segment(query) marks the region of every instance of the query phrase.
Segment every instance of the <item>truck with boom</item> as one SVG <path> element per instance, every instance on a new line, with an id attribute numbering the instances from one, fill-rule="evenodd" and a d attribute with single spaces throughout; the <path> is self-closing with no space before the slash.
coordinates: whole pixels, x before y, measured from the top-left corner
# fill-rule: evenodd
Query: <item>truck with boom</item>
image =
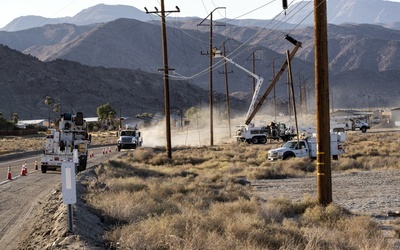
<path id="1" fill-rule="evenodd" d="M 268 151 L 268 160 L 276 160 L 280 159 L 285 160 L 290 158 L 299 157 L 306 157 L 316 159 L 317 155 L 317 146 L 315 134 L 303 134 L 303 136 L 297 140 L 291 140 L 282 145 L 281 147 L 276 149 L 272 149 Z M 333 160 L 338 160 L 338 156 L 345 153 L 344 144 L 346 138 L 346 134 L 342 132 L 337 133 L 330 133 L 330 149 Z"/>
<path id="2" fill-rule="evenodd" d="M 251 122 L 248 126 L 244 125 L 238 126 L 235 137 L 238 142 L 246 142 L 250 144 L 265 144 L 268 140 L 275 140 L 279 141 L 280 140 L 287 141 L 292 139 L 296 135 L 294 129 L 286 126 L 286 124 L 281 122 L 277 123 L 271 122 L 268 126 L 255 127 Z"/>
<path id="3" fill-rule="evenodd" d="M 74 155 L 79 159 L 75 169 L 78 172 L 85 170 L 87 165 L 88 147 L 91 141 L 91 137 L 87 131 L 87 126 L 86 122 L 83 118 L 83 112 L 79 112 L 75 115 L 68 113 L 61 114 L 59 121 L 55 123 L 59 125 L 55 128 L 48 128 L 46 132 L 46 139 L 44 153 L 41 159 L 41 172 L 45 173 L 49 170 L 54 170 L 61 169 L 62 163 L 69 162 L 74 162 Z"/>

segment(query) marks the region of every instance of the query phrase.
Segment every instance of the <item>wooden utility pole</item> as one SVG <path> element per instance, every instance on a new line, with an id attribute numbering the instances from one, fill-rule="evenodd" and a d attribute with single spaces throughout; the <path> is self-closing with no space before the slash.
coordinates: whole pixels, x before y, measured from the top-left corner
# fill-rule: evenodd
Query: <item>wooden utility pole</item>
<path id="1" fill-rule="evenodd" d="M 287 65 L 288 71 L 288 77 L 289 83 L 291 87 L 291 92 L 293 100 L 293 109 L 294 113 L 296 130 L 296 134 L 299 135 L 298 125 L 297 120 L 297 112 L 295 98 L 294 87 L 292 74 L 291 65 L 291 61 L 290 57 L 289 50 L 286 51 L 287 62 L 288 66 Z M 298 148 L 300 148 L 299 142 L 299 138 L 297 135 L 297 140 Z"/>
<path id="2" fill-rule="evenodd" d="M 276 88 L 274 85 L 273 90 L 274 107 L 274 122 L 276 122 Z M 274 58 L 272 62 L 272 76 L 274 79 L 275 75 L 275 67 L 274 63 L 277 58 Z"/>
<path id="3" fill-rule="evenodd" d="M 246 60 L 248 60 L 251 55 L 252 59 L 252 72 L 255 76 L 255 60 L 262 60 L 260 59 L 256 59 L 255 56 L 255 52 L 261 49 L 255 49 L 251 54 Z M 254 95 L 256 82 L 256 79 L 253 75 L 252 77 L 252 95 Z"/>
<path id="4" fill-rule="evenodd" d="M 210 28 L 209 45 L 209 49 L 208 53 L 205 54 L 210 56 L 209 57 L 209 92 L 210 112 L 210 146 L 214 146 L 213 135 L 213 82 L 212 65 L 213 65 L 212 61 L 214 56 L 213 53 L 213 26 L 222 26 L 224 25 L 219 25 L 213 24 L 213 12 L 217 10 L 218 9 L 225 9 L 225 7 L 217 7 L 204 19 L 203 19 L 198 26 L 209 26 Z M 203 24 L 203 23 L 209 16 L 210 18 L 210 24 Z"/>
<path id="5" fill-rule="evenodd" d="M 166 147 L 167 157 L 171 159 L 172 158 L 171 141 L 171 136 L 170 113 L 170 109 L 169 86 L 169 75 L 168 71 L 174 69 L 170 69 L 168 65 L 168 53 L 167 49 L 166 26 L 165 20 L 166 12 L 170 13 L 175 12 L 181 12 L 177 6 L 175 11 L 165 11 L 164 0 L 161 0 L 160 5 L 161 3 L 161 13 L 158 10 L 150 12 L 145 8 L 147 14 L 151 14 L 150 13 L 159 15 L 161 18 L 162 45 L 163 59 L 163 64 L 164 66 L 162 70 L 164 73 L 164 93 L 165 109 L 166 131 Z"/>
<path id="6" fill-rule="evenodd" d="M 325 0 L 314 0 L 314 25 L 315 29 L 314 33 L 315 41 L 315 88 L 316 110 L 317 154 L 317 175 L 318 197 L 318 201 L 320 205 L 326 206 L 332 202 L 332 191 L 331 168 L 330 132 L 329 101 L 328 61 L 327 23 L 327 6 Z"/>
<path id="7" fill-rule="evenodd" d="M 292 107 L 291 102 L 291 91 L 289 72 L 287 72 L 287 85 L 288 101 L 288 111 L 289 121 L 291 121 L 291 105 Z"/>
<path id="8" fill-rule="evenodd" d="M 231 138 L 232 136 L 231 131 L 230 114 L 229 91 L 228 77 L 228 73 L 233 73 L 233 71 L 232 70 L 228 72 L 227 69 L 227 62 L 225 58 L 226 56 L 226 50 L 225 41 L 223 44 L 224 65 L 224 72 L 221 72 L 225 74 L 225 80 L 226 98 L 227 117 L 228 121 L 228 129 L 229 137 Z"/>
<path id="9" fill-rule="evenodd" d="M 245 122 L 246 125 L 248 125 L 260 108 L 266 99 L 268 95 L 272 90 L 275 85 L 280 78 L 287 66 L 287 61 L 285 61 L 281 68 L 276 75 L 263 95 L 255 106 L 253 111 L 251 113 L 247 118 Z M 289 56 L 290 60 L 292 59 L 298 50 L 301 46 L 301 42 L 299 42 L 293 38 L 286 34 L 285 39 L 287 40 L 293 44 L 295 45 L 295 47 L 292 51 Z"/>

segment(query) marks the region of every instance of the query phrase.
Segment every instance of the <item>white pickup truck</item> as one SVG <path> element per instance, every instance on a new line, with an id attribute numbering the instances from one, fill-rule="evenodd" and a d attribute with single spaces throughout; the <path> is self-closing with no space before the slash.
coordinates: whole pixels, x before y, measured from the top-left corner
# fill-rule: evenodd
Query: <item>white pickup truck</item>
<path id="1" fill-rule="evenodd" d="M 282 147 L 276 149 L 272 149 L 268 151 L 268 160 L 276 160 L 280 159 L 284 160 L 295 157 L 307 157 L 315 159 L 317 155 L 317 151 L 316 138 L 314 133 L 312 136 L 306 137 L 298 141 L 294 140 L 289 141 L 282 145 Z M 344 147 L 344 143 L 346 139 L 346 133 L 331 133 L 330 137 L 331 139 L 331 154 L 333 159 L 336 160 L 338 159 L 338 156 L 345 153 Z"/>

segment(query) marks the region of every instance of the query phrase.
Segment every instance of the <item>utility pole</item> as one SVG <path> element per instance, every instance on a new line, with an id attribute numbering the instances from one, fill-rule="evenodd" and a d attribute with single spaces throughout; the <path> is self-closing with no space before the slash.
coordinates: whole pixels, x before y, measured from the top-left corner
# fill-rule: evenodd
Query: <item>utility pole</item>
<path id="1" fill-rule="evenodd" d="M 255 74 L 255 60 L 262 60 L 260 59 L 255 59 L 255 52 L 261 49 L 255 49 L 247 59 L 245 60 L 249 60 L 249 58 L 251 55 L 252 59 L 252 72 L 254 76 Z M 256 83 L 256 79 L 253 75 L 252 78 L 252 93 L 254 96 L 255 87 Z"/>
<path id="2" fill-rule="evenodd" d="M 291 91 L 290 81 L 289 77 L 290 79 L 289 74 L 289 70 L 287 73 L 287 85 L 288 101 L 288 111 L 289 121 L 291 121 L 291 93 L 290 95 Z"/>
<path id="3" fill-rule="evenodd" d="M 295 121 L 296 130 L 296 134 L 299 135 L 297 117 L 297 112 L 295 99 L 295 95 L 294 90 L 292 73 L 291 68 L 291 62 L 289 50 L 287 50 L 286 53 L 287 58 L 287 62 L 288 66 L 287 65 L 288 70 L 289 82 L 291 86 L 291 89 L 293 101 L 293 106 Z M 298 148 L 300 148 L 299 141 L 299 137 L 297 137 Z"/>
<path id="4" fill-rule="evenodd" d="M 225 73 L 225 80 L 226 98 L 227 117 L 228 121 L 228 128 L 229 138 L 233 137 L 232 136 L 231 132 L 230 113 L 229 93 L 228 74 L 229 73 L 233 73 L 233 70 L 227 71 L 227 62 L 225 58 L 226 56 L 226 48 L 225 43 L 227 40 L 223 43 L 224 67 L 224 72 L 218 72 L 221 74 Z"/>
<path id="5" fill-rule="evenodd" d="M 120 111 L 119 124 L 119 128 L 121 131 L 122 127 L 122 115 L 121 108 L 120 106 Z"/>
<path id="6" fill-rule="evenodd" d="M 248 116 L 246 119 L 245 124 L 247 125 L 249 124 L 251 120 L 258 111 L 266 99 L 268 95 L 272 90 L 275 85 L 283 73 L 287 66 L 287 60 L 285 60 L 285 61 L 281 68 L 276 75 L 263 95 L 255 106 L 253 110 Z M 294 45 L 295 45 L 295 47 L 291 52 L 289 56 L 290 60 L 292 59 L 298 50 L 301 46 L 301 42 L 298 42 L 296 39 L 286 34 L 284 38 Z"/>
<path id="7" fill-rule="evenodd" d="M 274 122 L 276 122 L 276 89 L 274 84 L 273 91 L 274 107 Z M 277 58 L 274 58 L 272 62 L 272 78 L 276 77 L 275 76 L 275 67 L 274 63 Z"/>
<path id="8" fill-rule="evenodd" d="M 330 133 L 329 100 L 328 58 L 327 25 L 327 5 L 325 0 L 314 0 L 314 13 L 315 61 L 315 88 L 316 110 L 317 154 L 317 175 L 318 197 L 318 201 L 320 205 L 326 206 L 332 202 L 332 190 L 331 167 Z"/>
<path id="9" fill-rule="evenodd" d="M 210 28 L 209 45 L 209 49 L 208 53 L 200 53 L 204 55 L 209 55 L 209 92 L 210 112 L 210 146 L 214 146 L 213 137 L 213 86 L 213 78 L 212 69 L 213 49 L 213 26 L 223 26 L 225 25 L 221 25 L 213 24 L 213 12 L 217 10 L 218 9 L 225 9 L 225 7 L 217 7 L 204 19 L 197 25 L 200 26 L 209 26 Z M 210 18 L 210 24 L 203 24 L 203 23 L 209 16 Z"/>
<path id="10" fill-rule="evenodd" d="M 176 5 L 176 10 L 172 11 L 165 11 L 164 0 L 160 0 L 161 7 L 161 11 L 160 13 L 156 7 L 155 9 L 156 11 L 149 12 L 145 6 L 146 14 L 156 14 L 161 17 L 162 35 L 162 41 L 163 61 L 164 67 L 162 70 L 164 73 L 164 93 L 165 109 L 166 131 L 166 147 L 167 157 L 171 159 L 172 158 L 171 141 L 171 134 L 170 113 L 170 109 L 169 86 L 169 75 L 168 71 L 174 69 L 170 69 L 168 65 L 168 55 L 167 46 L 166 29 L 166 25 L 165 20 L 166 14 L 164 13 L 168 12 L 168 14 L 175 12 L 180 12 L 179 8 Z"/>

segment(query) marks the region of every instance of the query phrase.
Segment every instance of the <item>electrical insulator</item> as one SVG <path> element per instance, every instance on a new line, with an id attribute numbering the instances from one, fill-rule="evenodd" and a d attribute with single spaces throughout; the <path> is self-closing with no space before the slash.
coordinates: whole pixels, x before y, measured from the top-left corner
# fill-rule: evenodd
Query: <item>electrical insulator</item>
<path id="1" fill-rule="evenodd" d="M 288 6 L 287 4 L 287 0 L 282 0 L 282 5 L 284 10 L 286 10 Z"/>

